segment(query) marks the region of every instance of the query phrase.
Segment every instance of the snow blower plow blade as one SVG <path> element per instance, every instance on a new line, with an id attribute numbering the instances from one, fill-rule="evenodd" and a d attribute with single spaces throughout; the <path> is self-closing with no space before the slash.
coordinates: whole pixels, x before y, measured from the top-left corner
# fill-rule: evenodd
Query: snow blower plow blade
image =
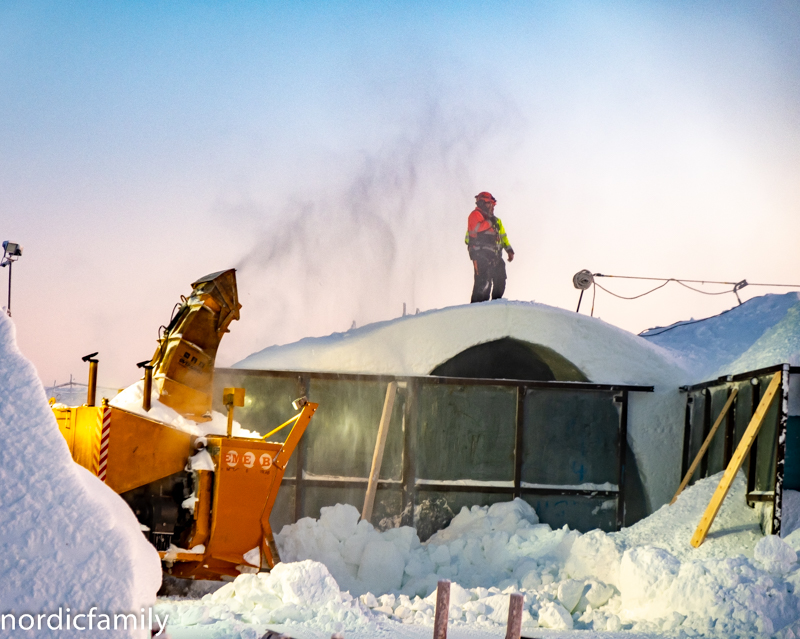
<path id="1" fill-rule="evenodd" d="M 232 576 L 272 568 L 280 561 L 269 519 L 288 462 L 318 405 L 307 402 L 295 420 L 294 426 L 284 444 L 244 438 L 208 437 L 207 451 L 213 461 L 214 472 L 198 470 L 196 498 L 193 522 L 186 538 L 185 546 L 189 552 L 159 552 L 168 566 L 168 572 L 176 577 L 199 579 L 218 579 L 225 575 Z"/>

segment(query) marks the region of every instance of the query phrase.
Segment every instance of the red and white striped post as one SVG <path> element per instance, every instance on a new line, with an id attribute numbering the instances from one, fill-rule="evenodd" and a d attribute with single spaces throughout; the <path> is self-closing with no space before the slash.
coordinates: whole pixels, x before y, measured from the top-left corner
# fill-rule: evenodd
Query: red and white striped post
<path id="1" fill-rule="evenodd" d="M 98 478 L 104 482 L 106 481 L 109 443 L 110 435 L 111 410 L 107 399 L 103 398 L 101 408 L 98 412 L 98 435 L 97 440 L 98 444 L 95 449 L 95 466 Z"/>

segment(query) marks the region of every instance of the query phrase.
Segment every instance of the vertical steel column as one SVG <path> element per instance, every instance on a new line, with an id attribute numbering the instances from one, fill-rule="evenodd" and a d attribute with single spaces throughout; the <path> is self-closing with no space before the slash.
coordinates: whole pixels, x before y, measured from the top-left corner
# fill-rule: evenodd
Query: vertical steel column
<path id="1" fill-rule="evenodd" d="M 406 385 L 404 410 L 403 415 L 403 456 L 402 483 L 401 526 L 415 526 L 414 511 L 416 503 L 416 449 L 417 445 L 418 399 L 420 388 L 419 380 L 409 380 Z"/>
<path id="2" fill-rule="evenodd" d="M 736 403 L 738 399 L 738 392 L 726 416 L 726 421 L 724 441 L 723 464 L 724 468 L 727 468 L 732 458 L 734 447 L 734 431 L 735 425 Z M 733 387 L 729 387 L 727 396 L 729 399 L 733 391 Z"/>
<path id="3" fill-rule="evenodd" d="M 294 523 L 306 515 L 304 513 L 305 507 L 305 488 L 303 478 L 303 474 L 305 461 L 307 437 L 302 437 L 299 442 L 296 451 L 295 497 L 294 512 Z M 308 397 L 310 392 L 310 377 L 307 375 L 298 375 L 297 380 L 298 391 L 298 396 Z"/>
<path id="4" fill-rule="evenodd" d="M 753 442 L 749 454 L 747 478 L 747 493 L 749 494 L 756 489 L 756 473 L 757 467 L 758 437 Z M 754 415 L 760 402 L 760 383 L 758 378 L 752 378 L 750 381 L 752 391 L 751 396 L 751 404 L 750 419 Z"/>
<path id="5" fill-rule="evenodd" d="M 774 501 L 773 505 L 772 528 L 771 534 L 780 536 L 782 515 L 782 497 L 785 465 L 786 433 L 788 418 L 789 384 L 789 365 L 784 363 L 781 375 L 781 385 L 779 395 L 779 418 L 777 432 L 777 441 L 775 473 Z"/>
<path id="6" fill-rule="evenodd" d="M 692 457 L 691 455 L 692 413 L 692 407 L 694 399 L 691 393 L 687 391 L 683 440 L 682 462 L 681 473 L 681 477 L 685 477 L 690 465 Z"/>
<path id="7" fill-rule="evenodd" d="M 616 396 L 613 401 L 621 401 L 620 420 L 619 430 L 618 453 L 619 466 L 618 471 L 618 492 L 616 514 L 616 530 L 620 530 L 625 525 L 625 480 L 626 466 L 627 432 L 628 406 L 629 395 L 627 390 L 623 390 L 621 396 Z"/>
<path id="8" fill-rule="evenodd" d="M 704 398 L 703 429 L 703 436 L 702 441 L 705 441 L 711 429 L 712 417 L 712 394 L 710 388 L 706 388 L 702 391 Z M 708 471 L 710 451 L 702 458 L 700 466 L 700 474 L 699 478 L 704 478 L 708 475 Z"/>
<path id="9" fill-rule="evenodd" d="M 521 497 L 522 468 L 524 451 L 523 449 L 524 433 L 524 405 L 527 389 L 523 386 L 517 386 L 516 391 L 516 396 L 517 400 L 516 405 L 515 442 L 514 463 L 514 497 Z"/>

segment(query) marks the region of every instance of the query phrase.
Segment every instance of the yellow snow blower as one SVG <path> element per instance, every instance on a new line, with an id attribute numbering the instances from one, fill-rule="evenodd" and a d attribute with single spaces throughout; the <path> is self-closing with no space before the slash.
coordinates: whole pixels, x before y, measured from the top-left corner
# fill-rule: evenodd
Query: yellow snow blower
<path id="1" fill-rule="evenodd" d="M 202 437 L 180 427 L 150 417 L 152 388 L 158 393 L 158 401 L 182 417 L 201 424 L 210 420 L 215 356 L 222 336 L 240 315 L 234 269 L 205 276 L 194 282 L 191 297 L 182 299 L 177 311 L 160 336 L 153 359 L 138 364 L 144 371 L 141 410 L 135 412 L 111 405 L 104 398 L 99 406 L 95 406 L 97 352 L 82 358 L 90 364 L 87 404 L 74 408 L 50 402 L 74 460 L 93 473 L 124 498 L 136 515 L 144 533 L 159 552 L 170 574 L 186 578 L 215 579 L 271 568 L 280 560 L 274 541 L 269 519 L 287 464 L 318 406 L 302 398 L 293 402 L 297 415 L 262 438 L 237 437 L 232 434 L 234 407 L 244 405 L 244 389 L 224 388 L 223 401 L 228 411 L 227 433 Z M 263 441 L 288 425 L 293 427 L 283 443 Z"/>

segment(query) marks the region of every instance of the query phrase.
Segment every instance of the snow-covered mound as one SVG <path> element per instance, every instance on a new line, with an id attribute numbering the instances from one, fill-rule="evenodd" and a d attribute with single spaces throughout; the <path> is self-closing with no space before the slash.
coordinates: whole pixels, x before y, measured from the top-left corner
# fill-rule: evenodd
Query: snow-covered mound
<path id="1" fill-rule="evenodd" d="M 144 382 L 140 380 L 120 392 L 109 403 L 113 406 L 172 426 L 177 429 L 199 436 L 216 435 L 227 435 L 227 416 L 212 410 L 210 421 L 198 423 L 184 417 L 172 408 L 160 402 L 157 390 L 153 390 L 151 396 L 151 407 L 149 412 L 143 409 L 143 390 Z M 232 434 L 237 437 L 247 437 L 260 438 L 259 433 L 242 428 L 238 421 L 234 420 Z"/>
<path id="2" fill-rule="evenodd" d="M 597 319 L 538 303 L 497 300 L 480 304 L 470 304 L 435 310 L 376 323 L 323 337 L 306 338 L 292 344 L 268 347 L 233 365 L 234 368 L 404 375 L 427 375 L 439 365 L 472 346 L 508 337 L 550 348 L 576 366 L 592 383 L 647 384 L 671 383 L 675 377 L 685 378 L 685 373 L 667 352 L 630 333 Z"/>
<path id="3" fill-rule="evenodd" d="M 682 438 L 684 399 L 677 389 L 688 381 L 689 373 L 665 350 L 628 332 L 593 318 L 537 303 L 497 300 L 490 302 L 452 307 L 399 318 L 324 337 L 306 338 L 292 344 L 266 348 L 235 364 L 235 368 L 270 370 L 289 370 L 401 375 L 429 375 L 433 369 L 472 346 L 508 337 L 551 349 L 577 367 L 590 381 L 599 383 L 653 385 L 656 393 L 632 393 L 628 427 L 629 441 L 636 458 L 646 496 L 648 513 L 667 501 L 680 481 L 680 447 L 674 444 Z"/>
<path id="4" fill-rule="evenodd" d="M 618 533 L 591 532 L 584 534 L 539 523 L 535 512 L 521 500 L 462 510 L 449 526 L 421 545 L 412 528 L 401 528 L 379 533 L 367 522 L 360 522 L 356 508 L 340 505 L 324 509 L 319 520 L 305 519 L 284 528 L 276 538 L 283 559 L 291 562 L 270 575 L 246 575 L 199 601 L 159 601 L 159 606 L 179 627 L 200 624 L 222 631 L 258 630 L 267 625 L 296 622 L 330 632 L 346 630 L 348 638 L 380 635 L 374 623 L 366 633 L 363 625 L 378 612 L 385 623 L 432 625 L 437 580 L 451 580 L 450 618 L 459 626 L 500 632 L 506 623 L 509 592 L 524 593 L 524 628 L 620 630 L 720 637 L 743 636 L 795 637 L 800 630 L 800 601 L 795 594 L 800 577 L 794 538 L 762 537 L 754 511 L 744 504 L 745 480 L 740 473 L 705 543 L 696 550 L 688 542 L 722 475 L 702 480 L 685 491 L 675 504 Z"/>
<path id="5" fill-rule="evenodd" d="M 150 637 L 148 630 L 114 629 L 114 613 L 134 613 L 137 617 L 153 603 L 162 578 L 159 556 L 142 535 L 137 520 L 125 502 L 91 474 L 73 462 L 33 366 L 17 351 L 12 320 L 0 313 L 0 455 L 0 614 L 14 616 L 14 622 L 27 627 L 34 621 L 33 637 L 104 637 Z M 94 607 L 93 630 L 67 629 L 67 617 L 88 613 Z M 19 617 L 25 614 L 58 614 L 61 609 L 61 630 L 57 617 L 41 619 Z M 110 615 L 110 631 L 103 628 L 101 615 Z M 86 616 L 77 620 L 78 625 L 89 627 Z M 4 617 L 6 631 L 11 630 L 11 617 Z"/>
<path id="6" fill-rule="evenodd" d="M 800 365 L 800 293 L 792 292 L 781 295 L 767 295 L 753 298 L 721 314 L 704 320 L 680 322 L 667 327 L 650 329 L 641 335 L 649 341 L 673 352 L 693 373 L 693 381 L 701 381 L 728 374 L 735 374 L 782 363 Z"/>

